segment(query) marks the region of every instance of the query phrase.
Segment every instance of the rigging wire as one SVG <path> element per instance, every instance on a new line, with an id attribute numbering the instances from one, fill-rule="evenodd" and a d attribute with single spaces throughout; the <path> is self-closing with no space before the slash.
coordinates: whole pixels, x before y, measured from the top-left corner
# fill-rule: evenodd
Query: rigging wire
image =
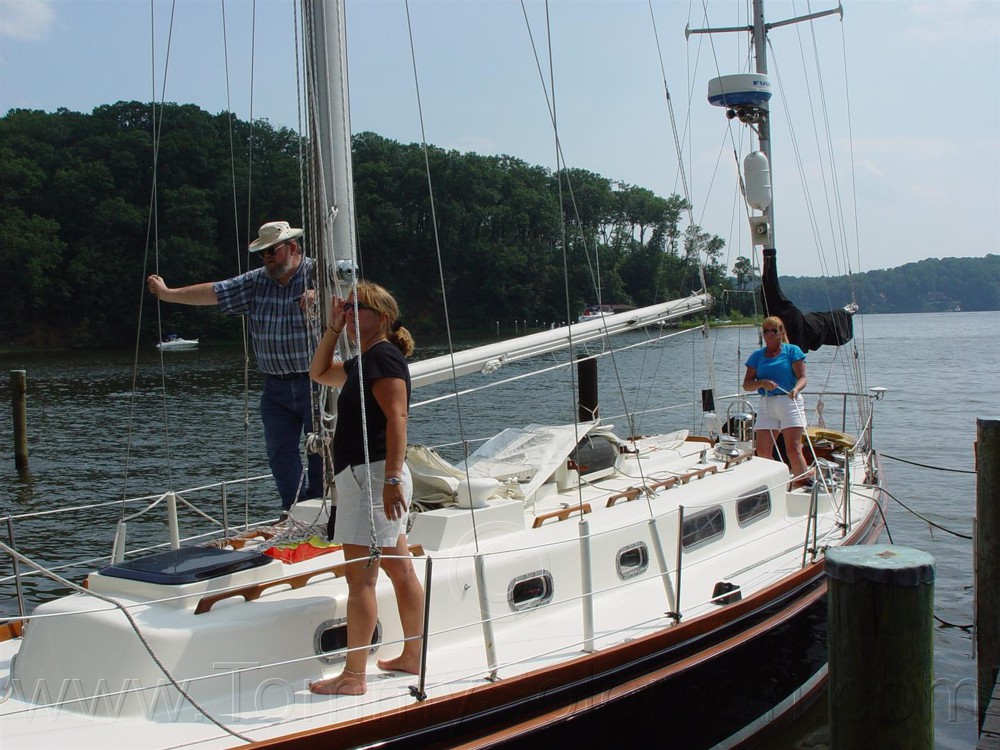
<path id="1" fill-rule="evenodd" d="M 237 192 L 235 137 L 233 125 L 234 116 L 231 96 L 229 60 L 225 0 L 220 0 L 223 30 L 223 45 L 230 156 L 230 175 L 232 190 L 234 233 L 234 247 L 238 274 L 243 272 L 243 265 L 239 240 L 240 232 L 239 202 Z M 250 445 L 249 388 L 248 331 L 245 317 L 241 316 L 240 320 L 243 351 L 243 449 L 244 476 L 249 478 L 250 472 L 249 461 Z M 249 527 L 249 486 L 244 482 L 244 528 Z M 248 181 L 248 191 L 247 202 L 248 210 L 246 226 L 249 233 L 250 184 Z M 248 154 L 248 176 L 252 171 L 252 154 Z M 252 116 L 249 125 L 252 134 Z M 252 136 L 249 144 L 252 149 Z"/>
<path id="2" fill-rule="evenodd" d="M 159 148 L 165 102 L 166 79 L 169 62 L 174 19 L 176 8 L 176 0 L 171 6 L 170 21 L 168 25 L 167 45 L 161 90 L 160 114 L 158 119 L 156 104 L 155 11 L 152 0 L 150 0 L 151 70 L 152 95 L 151 106 L 152 174 L 146 239 L 143 263 L 144 272 L 140 284 L 140 299 L 133 359 L 132 384 L 129 401 L 129 413 L 124 462 L 122 504 L 121 513 L 124 517 L 129 474 L 138 377 L 138 369 L 142 314 L 144 309 L 145 293 L 145 271 L 148 267 L 151 245 L 155 272 L 159 273 L 158 238 L 158 204 L 157 181 Z M 169 482 L 172 474 L 172 467 L 164 356 L 160 349 L 160 372 L 167 473 Z M 161 305 L 157 300 L 157 330 L 158 340 L 162 341 L 162 326 Z"/>
<path id="3" fill-rule="evenodd" d="M 558 124 L 553 53 L 551 14 L 549 1 L 545 0 L 545 20 L 548 60 L 549 85 L 551 93 L 551 102 L 549 109 L 551 118 L 554 153 L 558 178 L 558 205 L 560 209 L 560 231 L 563 268 L 564 292 L 567 320 L 572 321 L 572 312 L 570 298 L 568 252 L 565 212 L 562 208 L 564 204 L 563 181 L 564 175 L 568 186 L 569 177 L 562 151 Z M 577 391 L 576 370 L 569 366 L 568 371 L 570 383 L 570 415 L 574 432 L 574 445 L 580 445 L 579 422 L 577 417 L 575 400 Z M 577 508 L 579 515 L 581 529 L 585 529 L 583 493 L 582 483 L 577 484 Z M 575 354 L 572 323 L 568 330 L 568 355 L 571 361 Z M 577 215 L 580 234 L 583 235 L 582 226 Z M 573 199 L 574 211 L 576 211 L 575 199 Z M 586 239 L 582 240 L 586 251 Z M 599 271 L 598 273 L 598 296 L 599 294 Z M 595 246 L 595 261 L 597 256 Z"/>
<path id="4" fill-rule="evenodd" d="M 476 520 L 475 503 L 471 502 L 471 478 L 469 472 L 468 449 L 459 394 L 458 377 L 455 362 L 455 350 L 450 317 L 438 224 L 426 132 L 419 81 L 419 74 L 410 13 L 409 0 L 405 0 L 404 4 L 410 49 L 418 116 L 421 133 L 421 147 L 423 153 L 436 255 L 445 328 L 452 373 L 452 386 L 455 396 L 456 419 L 464 454 L 464 469 L 467 481 L 470 485 L 470 514 L 474 542 L 478 554 L 479 548 L 479 540 Z"/>
<path id="5" fill-rule="evenodd" d="M 566 306 L 567 320 L 572 321 L 572 311 L 569 304 L 568 277 L 566 253 L 567 247 L 565 228 L 565 214 L 562 187 L 564 178 L 584 251 L 590 271 L 592 281 L 596 285 L 585 233 L 574 191 L 571 177 L 567 169 L 559 170 L 558 165 L 564 166 L 566 162 L 559 135 L 555 113 L 554 96 L 550 97 L 538 50 L 525 4 L 522 0 L 521 5 L 522 13 L 540 84 L 554 134 L 559 192 L 560 219 L 561 223 L 564 267 L 564 280 L 566 284 Z M 626 412 L 629 412 L 621 374 L 613 354 L 611 360 L 619 395 Z M 575 377 L 571 375 L 571 393 L 576 391 Z M 546 2 L 546 25 L 550 28 L 548 6 Z M 550 72 L 552 68 L 550 37 L 549 42 Z M 573 351 L 572 336 L 570 336 L 569 351 Z M 577 419 L 574 412 L 574 424 Z M 609 341 L 609 348 L 613 349 Z"/>

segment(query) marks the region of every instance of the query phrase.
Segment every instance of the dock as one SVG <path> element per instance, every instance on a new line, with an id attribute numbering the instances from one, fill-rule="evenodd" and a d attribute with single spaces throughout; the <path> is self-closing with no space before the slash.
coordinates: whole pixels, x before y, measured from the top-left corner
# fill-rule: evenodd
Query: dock
<path id="1" fill-rule="evenodd" d="M 976 750 L 1000 750 L 1000 673 L 994 685 L 990 701 L 986 709 L 985 716 Z"/>

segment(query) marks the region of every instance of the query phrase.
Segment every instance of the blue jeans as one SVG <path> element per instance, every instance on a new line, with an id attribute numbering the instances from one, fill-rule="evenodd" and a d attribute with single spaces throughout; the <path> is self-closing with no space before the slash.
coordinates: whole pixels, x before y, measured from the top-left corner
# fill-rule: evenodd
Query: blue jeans
<path id="1" fill-rule="evenodd" d="M 300 499 L 321 497 L 323 493 L 323 457 L 318 454 L 309 454 L 307 460 L 308 471 L 304 473 L 300 446 L 302 436 L 312 430 L 311 381 L 307 376 L 289 380 L 266 375 L 260 405 L 268 460 L 285 511 L 290 508 L 298 495 Z"/>

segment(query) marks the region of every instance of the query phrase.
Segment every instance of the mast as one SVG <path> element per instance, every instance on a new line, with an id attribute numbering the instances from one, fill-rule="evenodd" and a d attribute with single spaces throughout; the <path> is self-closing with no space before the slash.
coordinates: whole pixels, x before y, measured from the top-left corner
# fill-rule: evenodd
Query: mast
<path id="1" fill-rule="evenodd" d="M 306 50 L 307 104 L 312 151 L 310 188 L 313 194 L 310 202 L 313 236 L 319 259 L 322 313 L 325 318 L 332 293 L 342 297 L 353 280 L 357 246 L 353 182 L 345 11 L 344 2 L 314 2 L 303 0 L 301 5 L 304 22 L 304 41 Z"/>
<path id="2" fill-rule="evenodd" d="M 767 78 L 767 32 L 764 14 L 764 0 L 753 0 L 752 11 L 753 16 L 752 41 L 756 73 Z M 762 114 L 754 131 L 757 137 L 759 150 L 764 154 L 769 172 L 773 164 L 771 148 L 769 102 L 765 101 L 760 106 Z M 763 209 L 763 214 L 766 224 L 771 230 L 767 233 L 768 242 L 764 244 L 765 249 L 773 249 L 775 244 L 773 190 L 770 195 L 767 207 Z"/>
<path id="3" fill-rule="evenodd" d="M 773 197 L 770 184 L 770 173 L 772 158 L 769 102 L 771 93 L 767 70 L 767 34 L 772 29 L 836 14 L 843 16 L 843 6 L 767 24 L 764 13 L 764 0 L 752 0 L 752 24 L 745 26 L 696 29 L 687 28 L 685 34 L 689 37 L 693 34 L 750 33 L 756 73 L 719 76 L 709 82 L 708 98 L 711 104 L 725 108 L 728 119 L 737 118 L 755 132 L 759 150 L 748 155 L 744 161 L 746 196 L 749 207 L 762 211 L 761 215 L 749 217 L 754 244 L 763 246 L 765 251 L 774 252 L 775 242 Z"/>

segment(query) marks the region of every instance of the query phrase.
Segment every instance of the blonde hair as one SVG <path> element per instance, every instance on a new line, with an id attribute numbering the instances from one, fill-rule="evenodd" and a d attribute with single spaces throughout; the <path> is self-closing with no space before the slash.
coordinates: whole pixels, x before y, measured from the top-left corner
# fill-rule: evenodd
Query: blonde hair
<path id="1" fill-rule="evenodd" d="M 776 328 L 779 332 L 782 343 L 789 343 L 789 341 L 785 327 L 781 319 L 776 316 L 767 316 L 762 323 L 762 330 L 769 327 Z"/>
<path id="2" fill-rule="evenodd" d="M 383 287 L 372 282 L 364 281 L 358 283 L 356 290 L 356 297 L 358 301 L 370 307 L 379 314 L 380 325 L 386 338 L 398 348 L 406 358 L 411 356 L 415 349 L 415 343 L 409 331 L 399 323 L 400 314 L 398 305 L 390 292 Z"/>

